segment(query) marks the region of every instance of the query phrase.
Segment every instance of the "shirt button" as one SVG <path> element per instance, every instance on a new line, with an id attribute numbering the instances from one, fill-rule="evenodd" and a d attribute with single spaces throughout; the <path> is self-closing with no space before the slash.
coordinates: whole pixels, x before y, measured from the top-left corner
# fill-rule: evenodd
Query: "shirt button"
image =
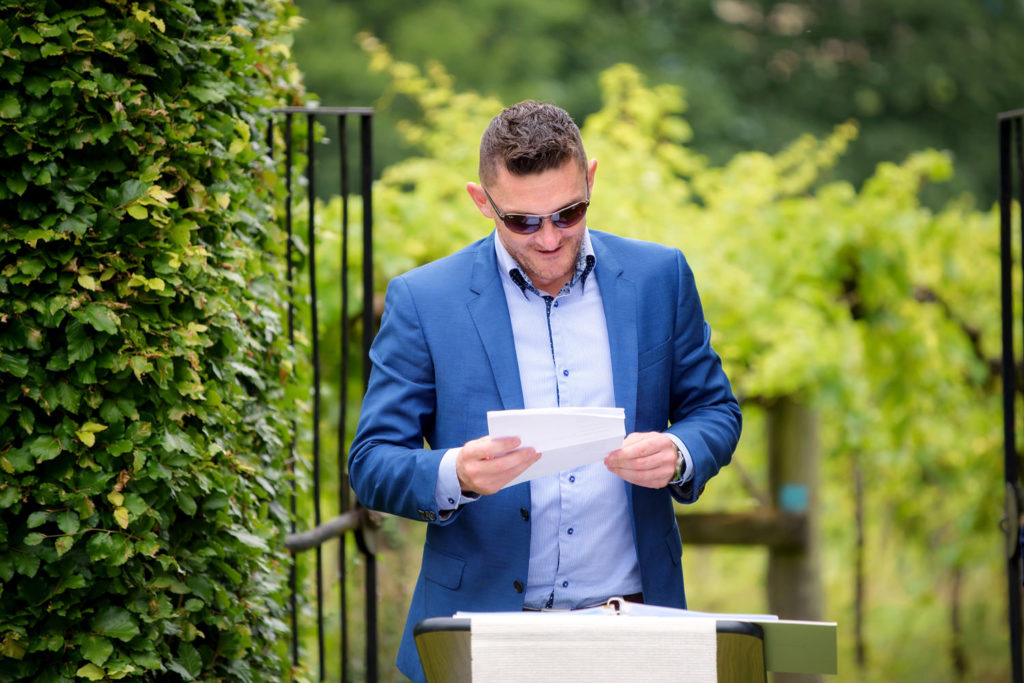
<path id="1" fill-rule="evenodd" d="M 574 531 L 574 529 L 573 528 L 569 528 L 567 531 L 568 535 L 573 535 Z"/>
<path id="2" fill-rule="evenodd" d="M 563 370 L 563 376 L 569 376 L 570 372 L 566 369 L 567 370 Z"/>
<path id="3" fill-rule="evenodd" d="M 448 503 L 453 505 L 455 504 L 455 500 L 453 498 L 449 497 L 448 499 Z"/>
<path id="4" fill-rule="evenodd" d="M 563 581 L 562 586 L 563 588 L 567 588 L 569 584 L 569 582 L 567 581 Z"/>
<path id="5" fill-rule="evenodd" d="M 520 508 L 520 513 L 523 519 L 524 520 L 528 521 L 530 516 L 529 511 L 525 508 Z"/>
<path id="6" fill-rule="evenodd" d="M 574 475 L 570 475 L 569 480 L 570 483 L 574 483 L 576 478 L 575 477 Z"/>
<path id="7" fill-rule="evenodd" d="M 559 306 L 559 302 L 557 301 L 555 301 L 553 305 L 555 306 L 553 307 L 557 307 Z"/>
<path id="8" fill-rule="evenodd" d="M 520 595 L 523 591 L 523 585 L 519 580 L 515 580 L 513 583 L 513 587 L 516 593 L 520 593 Z"/>

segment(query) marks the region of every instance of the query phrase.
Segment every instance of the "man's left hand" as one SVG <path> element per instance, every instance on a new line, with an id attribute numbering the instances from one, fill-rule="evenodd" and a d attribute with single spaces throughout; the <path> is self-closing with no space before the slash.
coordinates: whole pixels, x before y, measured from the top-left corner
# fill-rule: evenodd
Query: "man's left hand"
<path id="1" fill-rule="evenodd" d="M 624 439 L 622 447 L 605 457 L 604 462 L 609 470 L 624 480 L 633 484 L 650 488 L 660 488 L 667 485 L 672 479 L 676 472 L 677 451 L 674 442 L 665 434 L 658 432 L 631 433 Z"/>

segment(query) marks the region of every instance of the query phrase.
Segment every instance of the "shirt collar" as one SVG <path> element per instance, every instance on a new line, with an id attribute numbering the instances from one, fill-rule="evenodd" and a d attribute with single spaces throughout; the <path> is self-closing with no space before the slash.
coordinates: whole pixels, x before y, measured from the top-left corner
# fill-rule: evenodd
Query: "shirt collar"
<path id="1" fill-rule="evenodd" d="M 544 296 L 533 284 L 504 246 L 499 236 L 495 232 L 494 237 L 495 249 L 500 272 L 521 290 L 526 297 L 529 291 L 539 296 Z M 586 280 L 593 270 L 596 264 L 596 256 L 593 249 L 588 229 L 584 226 L 584 233 L 573 276 L 571 280 L 562 288 L 561 294 L 567 294 L 578 281 L 582 290 L 585 286 Z"/>

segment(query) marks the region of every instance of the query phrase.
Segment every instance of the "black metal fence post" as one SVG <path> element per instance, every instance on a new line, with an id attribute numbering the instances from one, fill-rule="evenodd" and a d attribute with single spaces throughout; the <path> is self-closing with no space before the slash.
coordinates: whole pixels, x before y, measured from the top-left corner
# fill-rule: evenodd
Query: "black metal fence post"
<path id="1" fill-rule="evenodd" d="M 306 550 L 315 549 L 316 634 L 319 681 L 327 680 L 327 654 L 322 543 L 339 538 L 338 563 L 340 639 L 341 681 L 349 680 L 349 645 L 346 541 L 351 532 L 356 538 L 365 563 L 365 597 L 366 681 L 378 680 L 377 650 L 376 567 L 373 544 L 363 540 L 374 520 L 352 500 L 348 484 L 347 465 L 346 403 L 350 368 L 348 322 L 349 310 L 348 263 L 349 177 L 347 118 L 354 116 L 361 120 L 360 153 L 360 187 L 363 215 L 362 266 L 363 300 L 361 350 L 364 388 L 369 372 L 368 351 L 375 332 L 372 242 L 372 108 L 313 107 L 283 107 L 272 110 L 275 115 L 284 114 L 284 218 L 287 243 L 285 250 L 288 305 L 288 343 L 294 347 L 296 336 L 296 283 L 293 223 L 294 116 L 304 117 L 306 128 L 307 273 L 312 377 L 311 443 L 306 454 L 298 443 L 297 427 L 293 422 L 289 458 L 293 475 L 304 460 L 311 469 L 313 484 L 313 529 L 298 532 L 297 493 L 294 482 L 290 496 L 291 531 L 285 543 L 295 559 Z M 322 386 L 316 260 L 318 242 L 316 206 L 316 117 L 337 117 L 341 162 L 340 192 L 342 205 L 341 230 L 341 330 L 337 472 L 339 489 L 339 515 L 325 522 L 322 518 L 321 400 Z M 297 669 L 301 662 L 300 634 L 302 622 L 298 601 L 297 561 L 293 561 L 290 572 L 291 652 L 293 666 Z M 274 154 L 274 119 L 268 127 L 268 146 Z"/>
<path id="2" fill-rule="evenodd" d="M 1013 283 L 1014 257 L 1012 221 L 1014 198 L 1013 167 L 1016 160 L 1018 185 L 1017 206 L 1024 197 L 1024 143 L 1022 139 L 1022 122 L 1024 110 L 1001 113 L 998 117 L 999 127 L 1000 190 L 999 196 L 1000 220 L 1002 334 L 1002 368 L 1004 435 L 1005 513 L 1003 521 L 1006 540 L 1008 591 L 1008 608 L 1012 678 L 1015 683 L 1022 683 L 1024 672 L 1022 665 L 1022 587 L 1020 538 L 1022 501 L 1016 440 L 1016 399 L 1019 389 L 1017 379 L 1017 355 L 1014 346 L 1014 287 Z M 1020 243 L 1024 246 L 1024 218 L 1020 227 Z M 1019 289 L 1024 294 L 1024 280 Z"/>
<path id="3" fill-rule="evenodd" d="M 343 116 L 339 116 L 337 121 L 340 150 L 340 169 L 342 204 L 342 211 L 340 228 L 341 238 L 340 263 L 348 264 L 349 179 L 347 119 Z M 337 467 L 340 474 L 338 483 L 339 506 L 342 511 L 349 510 L 351 506 L 351 499 L 347 468 L 345 445 L 347 412 L 348 387 L 347 382 L 341 387 L 339 398 L 340 403 L 337 430 Z M 349 325 L 342 325 L 340 340 L 341 376 L 347 378 L 349 374 Z M 346 276 L 339 278 L 341 287 L 341 320 L 349 320 L 349 293 L 347 271 Z M 346 564 L 347 560 L 346 543 L 340 541 L 338 548 L 339 583 L 344 586 L 347 576 Z M 342 662 L 348 662 L 349 629 L 347 619 L 343 619 L 341 626 L 341 640 L 339 647 Z M 342 590 L 339 595 L 341 614 L 346 615 L 348 607 L 346 591 Z M 342 682 L 345 683 L 349 680 L 347 667 L 342 667 Z"/>
<path id="4" fill-rule="evenodd" d="M 363 347 L 366 351 L 366 359 L 363 365 L 363 390 L 368 386 L 370 371 L 368 352 L 374 336 L 375 316 L 373 296 L 374 291 L 373 270 L 372 228 L 373 222 L 372 203 L 364 200 L 363 214 Z M 364 549 L 366 556 L 366 583 L 365 618 L 368 626 L 366 644 L 367 680 L 376 681 L 378 677 L 377 653 L 377 575 L 376 558 L 372 548 Z M 373 168 L 372 145 L 372 118 L 364 115 L 361 119 L 361 142 L 362 158 L 361 165 L 364 170 Z M 364 198 L 369 198 L 372 194 L 372 175 L 364 172 L 362 179 L 362 193 Z"/>

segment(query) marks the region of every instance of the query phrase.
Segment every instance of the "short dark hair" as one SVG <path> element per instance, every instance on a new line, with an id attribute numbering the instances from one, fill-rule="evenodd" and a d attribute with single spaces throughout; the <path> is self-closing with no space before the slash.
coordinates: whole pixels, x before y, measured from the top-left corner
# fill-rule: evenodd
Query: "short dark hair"
<path id="1" fill-rule="evenodd" d="M 541 172 L 562 166 L 566 161 L 575 160 L 585 174 L 587 161 L 579 129 L 566 111 L 556 106 L 532 100 L 527 100 L 506 108 L 490 122 L 481 139 L 478 171 L 481 182 L 486 185 L 494 180 L 499 164 L 503 164 L 507 171 L 514 175 L 524 175 Z"/>

